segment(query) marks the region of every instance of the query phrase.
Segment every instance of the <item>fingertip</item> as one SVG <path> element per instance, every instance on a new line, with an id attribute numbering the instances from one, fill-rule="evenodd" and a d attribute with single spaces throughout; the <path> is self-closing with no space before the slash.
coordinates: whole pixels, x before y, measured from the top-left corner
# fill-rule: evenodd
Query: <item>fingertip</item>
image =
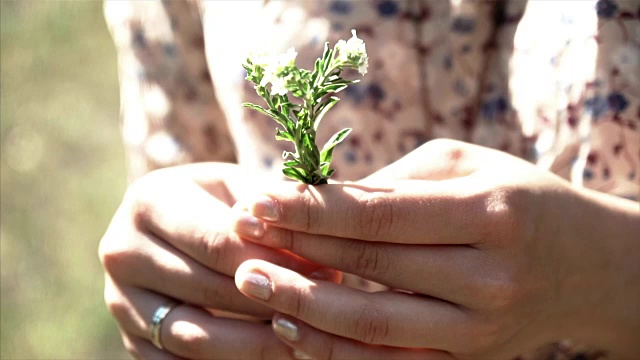
<path id="1" fill-rule="evenodd" d="M 234 278 L 237 288 L 241 290 L 241 286 L 245 278 L 254 270 L 259 267 L 254 263 L 258 260 L 253 259 L 249 259 L 240 264 L 236 270 Z"/>
<path id="2" fill-rule="evenodd" d="M 267 275 L 257 270 L 240 271 L 240 267 L 238 272 L 236 272 L 235 281 L 237 287 L 244 295 L 264 301 L 268 301 L 273 293 L 273 288 L 271 280 Z"/>
<path id="3" fill-rule="evenodd" d="M 235 211 L 232 213 L 231 224 L 231 230 L 235 232 L 239 235 L 243 237 L 247 237 L 257 239 L 261 238 L 265 233 L 265 224 L 259 219 L 253 216 L 249 213 L 245 211 Z"/>
<path id="4" fill-rule="evenodd" d="M 250 201 L 247 207 L 247 211 L 252 215 L 258 218 L 268 221 L 272 222 L 276 222 L 280 220 L 282 211 L 278 200 L 272 197 L 264 195 L 260 195 Z"/>
<path id="5" fill-rule="evenodd" d="M 279 337 L 288 342 L 294 343 L 300 339 L 300 333 L 298 324 L 297 320 L 291 317 L 285 316 L 277 312 L 272 319 L 272 328 L 275 334 Z"/>

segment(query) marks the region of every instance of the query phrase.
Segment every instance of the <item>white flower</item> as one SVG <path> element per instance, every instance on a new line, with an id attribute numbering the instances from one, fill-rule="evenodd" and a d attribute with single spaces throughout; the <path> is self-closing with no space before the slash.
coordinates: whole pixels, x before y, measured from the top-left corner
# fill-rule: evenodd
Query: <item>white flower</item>
<path id="1" fill-rule="evenodd" d="M 347 41 L 341 40 L 335 45 L 339 52 L 337 61 L 346 62 L 358 67 L 358 71 L 363 75 L 366 74 L 368 66 L 368 58 L 363 40 L 358 38 L 355 30 L 351 30 L 353 37 Z"/>
<path id="2" fill-rule="evenodd" d="M 297 56 L 298 53 L 296 52 L 294 48 L 290 48 L 284 53 L 279 55 L 278 58 L 278 65 L 283 67 L 287 66 L 291 66 L 295 65 L 295 60 Z"/>
<path id="3" fill-rule="evenodd" d="M 271 91 L 273 94 L 284 95 L 288 92 L 288 90 L 286 86 L 291 77 L 291 75 L 287 75 L 286 77 L 276 77 L 272 78 L 270 82 L 272 83 Z"/>
<path id="4" fill-rule="evenodd" d="M 272 85 L 272 92 L 281 95 L 285 95 L 287 92 L 286 84 L 291 78 L 290 72 L 293 66 L 295 68 L 295 60 L 297 53 L 294 48 L 290 48 L 284 53 L 276 56 L 268 53 L 261 53 L 251 56 L 251 61 L 254 65 L 262 67 L 264 70 L 264 75 L 260 82 L 259 86 L 265 86 L 270 82 Z"/>
<path id="5" fill-rule="evenodd" d="M 262 52 L 260 53 L 252 53 L 249 55 L 249 59 L 253 65 L 265 68 L 266 66 L 274 61 L 274 56 L 271 54 L 266 52 Z"/>

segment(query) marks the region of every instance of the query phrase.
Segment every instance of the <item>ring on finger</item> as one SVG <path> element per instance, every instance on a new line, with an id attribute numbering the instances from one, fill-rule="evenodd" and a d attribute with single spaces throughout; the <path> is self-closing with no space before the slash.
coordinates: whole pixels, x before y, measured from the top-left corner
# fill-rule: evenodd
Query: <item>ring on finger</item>
<path id="1" fill-rule="evenodd" d="M 164 320 L 167 316 L 179 303 L 174 301 L 172 301 L 157 308 L 152 318 L 150 329 L 150 337 L 151 341 L 158 349 L 162 350 L 164 349 L 161 340 L 161 330 Z"/>

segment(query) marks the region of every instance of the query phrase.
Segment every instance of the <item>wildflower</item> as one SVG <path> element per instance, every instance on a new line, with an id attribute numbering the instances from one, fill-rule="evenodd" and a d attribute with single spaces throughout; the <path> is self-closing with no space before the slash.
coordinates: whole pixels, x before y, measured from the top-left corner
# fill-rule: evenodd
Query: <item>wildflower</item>
<path id="1" fill-rule="evenodd" d="M 281 129 L 276 129 L 276 139 L 293 142 L 296 152 L 285 151 L 283 156 L 285 160 L 283 173 L 290 178 L 314 185 L 325 184 L 334 171 L 330 166 L 334 148 L 347 137 L 352 129 L 344 129 L 336 133 L 320 150 L 316 143 L 316 132 L 321 119 L 340 99 L 333 95 L 358 81 L 344 79 L 339 76 L 344 68 L 355 68 L 362 74 L 367 72 L 368 60 L 364 43 L 352 30 L 353 37 L 347 41 L 342 40 L 331 50 L 326 43 L 322 57 L 317 60 L 313 71 L 298 68 L 295 64 L 297 54 L 292 47 L 286 53 L 276 56 L 266 53 L 251 55 L 243 65 L 247 72 L 246 79 L 254 83 L 257 93 L 266 101 L 267 109 L 255 104 L 245 103 L 243 105 L 271 118 L 281 125 Z M 289 91 L 299 101 L 291 102 L 287 95 Z"/>
<path id="2" fill-rule="evenodd" d="M 363 75 L 367 73 L 368 63 L 368 58 L 364 42 L 356 36 L 356 30 L 352 30 L 352 37 L 348 41 L 340 40 L 336 45 L 336 49 L 339 51 L 338 60 L 348 64 L 350 64 L 358 68 L 359 73 Z"/>
<path id="3" fill-rule="evenodd" d="M 295 60 L 297 53 L 294 48 L 290 48 L 284 53 L 277 56 L 269 53 L 258 53 L 249 57 L 249 61 L 255 66 L 260 68 L 263 72 L 262 77 L 257 85 L 263 87 L 270 83 L 272 86 L 272 93 L 280 95 L 284 95 L 288 92 L 287 85 L 292 78 L 291 72 L 295 67 Z"/>

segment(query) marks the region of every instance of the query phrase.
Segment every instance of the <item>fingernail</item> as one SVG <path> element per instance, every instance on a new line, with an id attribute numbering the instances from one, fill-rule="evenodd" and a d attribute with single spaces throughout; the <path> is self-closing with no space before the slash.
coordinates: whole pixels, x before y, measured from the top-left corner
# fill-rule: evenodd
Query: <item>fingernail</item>
<path id="1" fill-rule="evenodd" d="M 236 220 L 234 224 L 234 231 L 240 235 L 248 236 L 255 238 L 259 238 L 263 236 L 265 231 L 264 225 L 260 220 L 253 216 L 245 212 L 240 212 L 237 216 Z"/>
<path id="2" fill-rule="evenodd" d="M 279 220 L 280 216 L 279 212 L 279 206 L 275 200 L 267 196 L 262 195 L 254 201 L 250 207 L 250 211 L 253 215 L 257 217 L 265 220 L 274 222 Z"/>
<path id="3" fill-rule="evenodd" d="M 317 280 L 327 281 L 333 278 L 335 274 L 335 270 L 330 269 L 326 268 L 322 268 L 322 269 L 317 270 L 309 275 L 309 278 Z"/>
<path id="4" fill-rule="evenodd" d="M 265 301 L 269 300 L 272 293 L 271 281 L 264 275 L 257 273 L 251 273 L 245 274 L 241 282 L 240 286 L 240 290 L 249 294 L 257 298 Z"/>
<path id="5" fill-rule="evenodd" d="M 279 318 L 274 322 L 272 324 L 273 330 L 279 335 L 290 341 L 295 341 L 299 340 L 300 336 L 299 335 L 297 326 L 289 320 L 283 318 Z"/>
<path id="6" fill-rule="evenodd" d="M 293 355 L 294 358 L 300 360 L 312 360 L 312 358 L 310 356 L 303 352 L 299 350 L 294 350 Z"/>

